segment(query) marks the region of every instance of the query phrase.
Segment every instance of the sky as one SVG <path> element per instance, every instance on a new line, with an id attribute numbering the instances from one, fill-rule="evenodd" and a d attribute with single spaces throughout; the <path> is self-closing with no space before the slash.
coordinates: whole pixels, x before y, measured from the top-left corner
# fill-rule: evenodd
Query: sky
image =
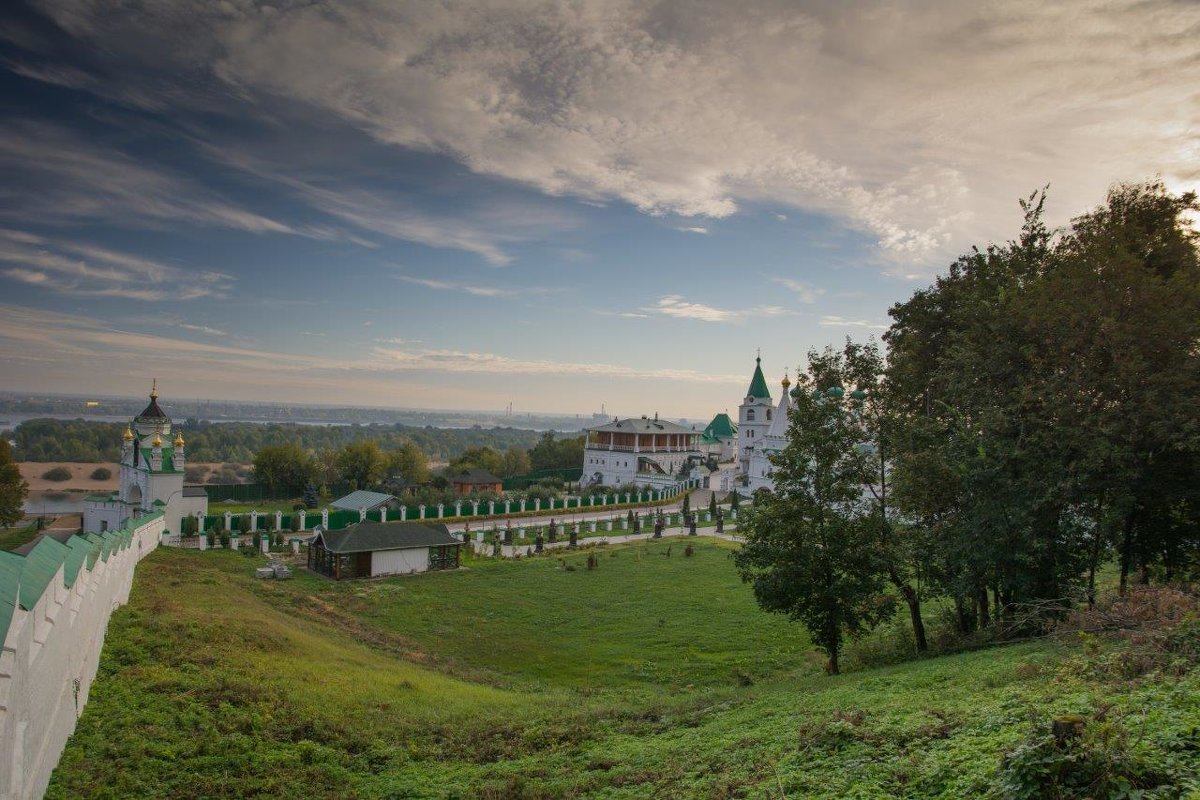
<path id="1" fill-rule="evenodd" d="M 4 4 L 0 27 L 0 390 L 137 395 L 157 376 L 162 396 L 424 408 L 575 412 L 702 418 L 739 405 L 759 353 L 772 390 L 814 348 L 882 335 L 890 306 L 924 287 L 959 254 L 1016 236 L 1021 220 L 1018 199 L 1049 185 L 1048 222 L 1059 226 L 1100 203 L 1112 183 L 1159 177 L 1176 192 L 1200 188 L 1200 3 L 1149 0 L 1062 2 L 632 2 L 612 0 L 464 2 L 50 0 Z"/>

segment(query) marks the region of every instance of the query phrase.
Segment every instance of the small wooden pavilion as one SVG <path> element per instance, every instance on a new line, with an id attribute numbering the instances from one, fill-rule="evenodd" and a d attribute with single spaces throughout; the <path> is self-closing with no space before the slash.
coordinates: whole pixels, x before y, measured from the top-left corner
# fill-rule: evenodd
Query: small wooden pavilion
<path id="1" fill-rule="evenodd" d="M 308 556 L 308 569 L 338 580 L 410 574 L 435 570 L 458 568 L 461 542 L 449 533 L 446 525 L 404 522 L 361 522 L 341 530 L 331 531 L 318 528 L 309 545 Z"/>

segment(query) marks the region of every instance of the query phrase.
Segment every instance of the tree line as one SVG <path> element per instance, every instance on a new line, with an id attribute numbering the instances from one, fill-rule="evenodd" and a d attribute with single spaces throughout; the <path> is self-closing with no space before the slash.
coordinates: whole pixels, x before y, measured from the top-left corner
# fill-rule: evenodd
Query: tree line
<path id="1" fill-rule="evenodd" d="M 797 378 L 787 448 L 775 458 L 775 492 L 761 495 L 740 526 L 748 541 L 735 560 L 763 607 L 803 621 L 837 673 L 842 643 L 891 617 L 898 603 L 908 607 L 916 650 L 928 648 L 921 601 L 946 597 L 959 635 L 1012 623 L 1017 609 L 1035 606 L 1054 614 L 1071 605 L 1095 602 L 1098 570 L 1113 563 L 1122 592 L 1131 582 L 1194 580 L 1200 572 L 1200 254 L 1190 220 L 1200 209 L 1195 193 L 1173 194 L 1158 182 L 1113 187 L 1104 204 L 1056 232 L 1044 224 L 1045 190 L 1021 202 L 1025 220 L 1018 239 L 965 253 L 929 287 L 891 308 L 886 358 L 874 341 L 808 353 L 808 368 Z"/>
<path id="2" fill-rule="evenodd" d="M 295 442 L 265 446 L 254 455 L 253 479 L 264 484 L 273 497 L 297 497 L 310 486 L 343 489 L 380 489 L 395 493 L 427 486 L 439 491 L 447 489 L 454 476 L 466 471 L 481 469 L 501 479 L 533 470 L 573 468 L 582 464 L 583 436 L 571 436 L 560 439 L 553 431 L 540 434 L 536 445 L 529 449 L 514 446 L 502 451 L 486 445 L 468 448 L 460 453 L 437 475 L 432 471 L 426 454 L 412 439 L 388 440 L 389 448 L 374 439 L 363 438 L 352 441 L 339 448 L 308 449 Z"/>
<path id="3" fill-rule="evenodd" d="M 530 449 L 540 443 L 546 434 L 536 431 L 505 427 L 456 429 L 391 425 L 318 426 L 293 424 L 222 423 L 188 420 L 179 426 L 185 431 L 188 461 L 249 463 L 263 447 L 293 443 L 307 450 L 337 449 L 353 441 L 366 439 L 375 441 L 385 450 L 395 449 L 410 441 L 432 460 L 446 462 L 471 448 L 486 447 L 503 451 L 513 448 Z M 17 461 L 44 461 L 101 462 L 118 460 L 125 424 L 82 420 L 31 419 L 19 424 L 12 433 Z"/>

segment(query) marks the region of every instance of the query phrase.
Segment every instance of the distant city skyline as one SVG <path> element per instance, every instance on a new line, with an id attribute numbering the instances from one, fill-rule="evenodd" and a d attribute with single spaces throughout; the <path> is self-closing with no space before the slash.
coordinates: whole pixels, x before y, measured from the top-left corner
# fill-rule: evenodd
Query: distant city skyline
<path id="1" fill-rule="evenodd" d="M 738 406 L 760 349 L 772 394 L 812 349 L 883 333 L 888 307 L 929 284 L 957 255 L 1018 234 L 1020 197 L 1049 184 L 1048 221 L 1057 226 L 1099 204 L 1111 183 L 1159 177 L 1175 192 L 1200 188 L 1199 5 L 1183 2 L 844 3 L 520 2 L 346 2 L 330 6 L 259 2 L 138 4 L 95 0 L 30 0 L 0 10 L 0 374 L 0 390 L 134 396 L 156 375 L 164 395 L 266 402 L 468 410 L 519 408 L 558 413 L 654 414 L 699 420 Z"/>

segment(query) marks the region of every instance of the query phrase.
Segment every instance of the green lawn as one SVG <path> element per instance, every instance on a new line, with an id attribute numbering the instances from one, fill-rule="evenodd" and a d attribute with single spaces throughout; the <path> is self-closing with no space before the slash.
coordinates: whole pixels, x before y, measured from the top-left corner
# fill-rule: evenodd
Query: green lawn
<path id="1" fill-rule="evenodd" d="M 570 572 L 554 556 L 503 563 L 475 559 L 459 572 L 341 584 L 304 574 L 284 583 L 250 578 L 256 560 L 233 553 L 159 550 L 139 568 L 130 604 L 114 614 L 93 693 L 48 791 L 48 798 L 206 797 L 405 798 L 975 797 L 993 795 L 1002 755 L 1053 712 L 1089 713 L 1111 703 L 1108 715 L 1139 714 L 1143 743 L 1171 733 L 1180 748 L 1200 748 L 1200 677 L 1195 670 L 1169 682 L 1094 678 L 1079 647 L 1034 643 L 827 677 L 798 626 L 758 612 L 730 565 L 726 546 L 699 541 L 693 558 L 682 557 L 683 541 L 601 549 L 598 570 L 584 569 L 585 552 L 564 556 Z"/>
<path id="2" fill-rule="evenodd" d="M 0 550 L 13 550 L 28 542 L 38 535 L 38 531 L 36 525 L 32 526 L 5 528 L 0 528 Z"/>

